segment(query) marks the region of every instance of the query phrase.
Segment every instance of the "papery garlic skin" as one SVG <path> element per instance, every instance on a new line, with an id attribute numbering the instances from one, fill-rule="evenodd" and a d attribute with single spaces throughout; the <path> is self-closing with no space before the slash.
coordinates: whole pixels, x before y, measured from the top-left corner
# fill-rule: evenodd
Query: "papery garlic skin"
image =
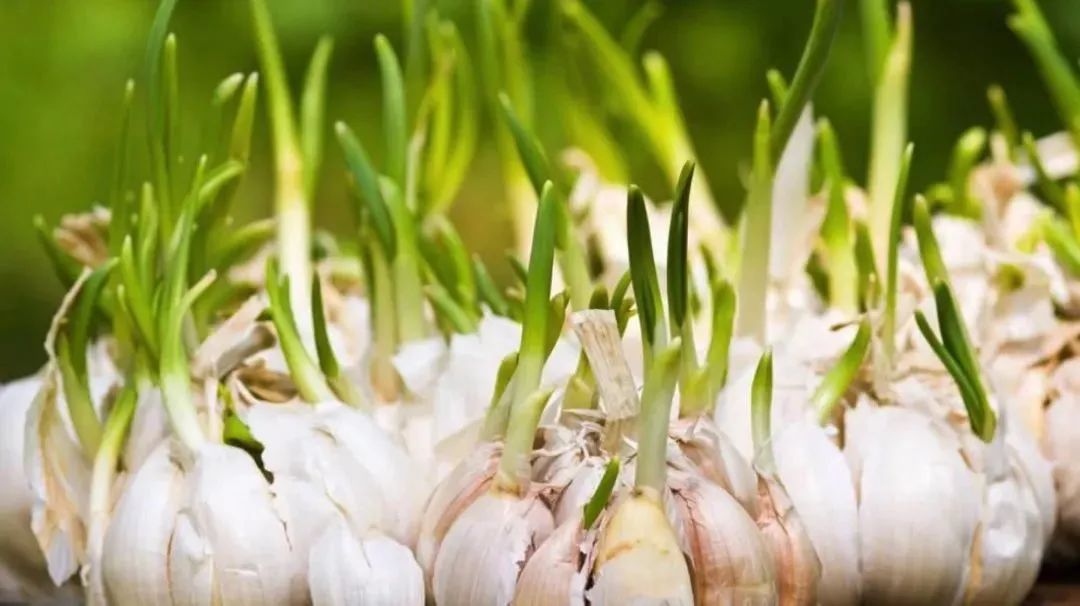
<path id="1" fill-rule="evenodd" d="M 675 534 L 659 501 L 659 495 L 647 496 L 636 490 L 616 504 L 600 535 L 593 572 L 593 583 L 587 592 L 589 603 L 597 606 L 644 605 L 692 606 L 696 602 L 689 570 Z"/>
<path id="2" fill-rule="evenodd" d="M 523 568 L 517 583 L 513 602 L 514 606 L 546 606 L 550 605 L 585 606 L 585 588 L 588 576 L 586 555 L 592 553 L 596 537 L 582 528 L 581 513 L 579 509 L 578 516 L 557 527 L 550 537 L 542 543 Z"/>
<path id="3" fill-rule="evenodd" d="M 860 600 L 860 584 L 858 514 L 855 490 L 848 465 L 841 451 L 818 425 L 805 421 L 792 424 L 772 437 L 771 445 L 777 473 L 800 518 L 822 566 L 817 597 L 818 603 L 841 606 L 858 604 Z"/>
<path id="4" fill-rule="evenodd" d="M 899 405 L 883 406 L 864 400 L 846 414 L 846 454 L 858 489 L 860 546 L 864 603 L 880 604 L 951 604 L 961 600 L 967 580 L 967 567 L 980 515 L 978 478 L 961 457 L 959 445 L 949 428 L 940 426 L 930 416 Z"/>
<path id="5" fill-rule="evenodd" d="M 752 517 L 756 515 L 758 507 L 757 476 L 751 465 L 735 447 L 733 442 L 710 419 L 703 418 L 692 421 L 680 420 L 672 428 L 671 432 L 682 452 L 707 479 L 721 487 L 736 499 Z"/>
<path id="6" fill-rule="evenodd" d="M 58 591 L 46 571 L 46 563 L 30 526 L 34 496 L 31 491 L 24 467 L 24 439 L 27 415 L 41 385 L 39 377 L 29 377 L 0 386 L 0 538 L 0 598 L 0 602 L 15 602 L 23 600 L 45 598 Z"/>
<path id="7" fill-rule="evenodd" d="M 1057 525 L 1052 547 L 1055 556 L 1065 560 L 1080 559 L 1080 360 L 1071 359 L 1057 369 L 1052 380 L 1056 388 L 1057 396 L 1046 409 L 1046 431 L 1043 441 L 1044 452 L 1054 465 L 1053 476 L 1058 499 Z"/>
<path id="8" fill-rule="evenodd" d="M 817 602 L 817 585 L 820 574 L 820 563 L 809 537 L 783 486 L 773 476 L 763 474 L 759 478 L 760 511 L 756 521 L 773 557 L 779 603 L 783 605 L 811 605 Z"/>
<path id="9" fill-rule="evenodd" d="M 455 521 L 443 540 L 435 562 L 433 578 L 433 596 L 436 603 L 448 605 L 467 604 L 498 606 L 510 604 L 513 598 L 518 576 L 530 556 L 553 532 L 553 519 L 547 507 L 535 496 L 520 497 L 492 490 L 478 498 Z"/>
<path id="10" fill-rule="evenodd" d="M 357 538 L 349 526 L 342 518 L 328 526 L 309 552 L 307 578 L 312 604 L 316 606 L 348 606 L 356 604 L 375 606 L 422 606 L 424 602 L 424 584 L 423 573 L 408 549 L 396 541 L 385 537 Z"/>
<path id="11" fill-rule="evenodd" d="M 693 585 L 694 603 L 700 606 L 716 604 L 743 604 L 760 605 L 775 604 L 777 600 L 776 573 L 772 555 L 754 521 L 745 510 L 729 493 L 695 473 L 685 473 L 668 470 L 675 529 L 679 544 L 689 563 Z"/>

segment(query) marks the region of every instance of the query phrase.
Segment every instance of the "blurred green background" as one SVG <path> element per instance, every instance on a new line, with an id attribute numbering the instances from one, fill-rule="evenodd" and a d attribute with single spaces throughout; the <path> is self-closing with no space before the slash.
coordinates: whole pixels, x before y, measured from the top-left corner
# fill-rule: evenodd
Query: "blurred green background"
<path id="1" fill-rule="evenodd" d="M 126 77 L 140 75 L 145 41 L 156 4 L 153 0 L 1 0 L 0 13 L 0 381 L 35 371 L 45 358 L 41 343 L 61 291 L 34 236 L 31 217 L 40 213 L 52 224 L 64 213 L 86 209 L 106 196 L 115 156 L 121 92 Z M 764 72 L 774 66 L 791 76 L 813 13 L 813 0 L 668 0 L 660 18 L 647 30 L 642 48 L 659 50 L 668 58 L 694 143 L 720 203 L 730 211 L 744 198 L 738 168 L 748 154 L 755 105 L 767 94 Z M 990 123 L 984 92 L 995 81 L 1005 87 L 1021 127 L 1042 135 L 1058 128 L 1056 116 L 1027 54 L 1004 23 L 1011 5 L 1004 0 L 916 0 L 910 131 L 917 148 L 913 177 L 917 188 L 941 178 L 955 137 L 970 125 Z M 335 40 L 328 119 L 345 119 L 378 154 L 379 95 L 372 37 L 382 31 L 400 47 L 403 25 L 396 0 L 269 0 L 293 82 L 298 82 L 318 36 L 329 33 Z M 257 69 L 244 0 L 181 0 L 171 27 L 179 36 L 185 137 L 195 140 L 214 84 L 230 73 Z M 865 173 L 870 98 L 856 3 L 850 1 L 840 36 L 815 100 L 817 113 L 830 116 L 839 134 L 849 171 L 857 177 Z M 470 244 L 497 255 L 508 245 L 505 212 L 499 212 L 502 187 L 492 146 L 485 137 L 453 213 Z M 338 148 L 328 145 L 316 210 L 318 224 L 346 234 L 351 219 Z M 269 145 L 261 108 L 253 164 L 241 190 L 240 216 L 257 216 L 270 212 Z M 1080 56 L 1080 4 L 1072 0 L 1045 0 L 1040 3 L 1068 56 Z M 532 0 L 530 41 L 534 49 L 557 43 L 564 34 L 554 18 L 554 0 Z M 617 34 L 642 0 L 586 0 L 586 4 Z M 559 107 L 551 103 L 537 106 L 536 127 L 548 142 L 558 139 Z M 469 0 L 441 1 L 442 10 L 468 22 Z M 636 176 L 648 189 L 664 191 L 654 169 Z M 141 132 L 145 118 L 136 114 L 136 129 Z M 132 158 L 138 165 L 139 141 Z"/>

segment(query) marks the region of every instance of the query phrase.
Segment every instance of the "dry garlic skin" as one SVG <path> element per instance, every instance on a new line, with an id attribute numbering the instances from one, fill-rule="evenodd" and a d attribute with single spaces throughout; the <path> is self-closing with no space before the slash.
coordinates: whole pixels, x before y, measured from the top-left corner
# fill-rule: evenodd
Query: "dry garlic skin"
<path id="1" fill-rule="evenodd" d="M 586 594 L 590 603 L 600 606 L 613 606 L 622 604 L 688 606 L 694 604 L 693 587 L 685 558 L 658 497 L 647 497 L 636 491 L 617 504 L 599 539 L 593 574 L 593 584 Z"/>
<path id="2" fill-rule="evenodd" d="M 45 561 L 30 526 L 34 495 L 31 491 L 25 474 L 24 449 L 26 418 L 41 384 L 37 377 L 29 377 L 0 386 L 0 487 L 0 546 L 0 601 L 15 601 L 48 594 L 54 587 L 45 567 Z"/>
<path id="3" fill-rule="evenodd" d="M 595 536 L 582 529 L 580 511 L 577 519 L 570 520 L 557 527 L 550 537 L 544 541 L 530 558 L 519 576 L 513 602 L 514 606 L 545 606 L 552 604 L 571 606 L 584 606 L 584 600 L 588 571 L 582 569 L 587 557 L 594 547 Z"/>

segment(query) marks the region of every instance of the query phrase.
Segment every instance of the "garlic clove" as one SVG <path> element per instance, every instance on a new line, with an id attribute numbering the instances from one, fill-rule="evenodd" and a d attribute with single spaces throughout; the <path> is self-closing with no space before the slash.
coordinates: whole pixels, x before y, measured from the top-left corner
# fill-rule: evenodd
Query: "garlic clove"
<path id="1" fill-rule="evenodd" d="M 820 562 L 801 520 L 785 490 L 774 477 L 762 474 L 759 478 L 759 492 L 761 508 L 756 521 L 773 556 L 779 602 L 786 605 L 813 604 L 817 602 L 817 586 L 820 575 Z"/>
<path id="2" fill-rule="evenodd" d="M 685 420 L 677 421 L 671 431 L 682 451 L 695 465 L 705 478 L 718 485 L 734 497 L 751 516 L 755 516 L 758 508 L 757 477 L 749 462 L 741 455 L 727 435 L 722 431 L 709 419 L 702 418 L 689 422 Z"/>
<path id="3" fill-rule="evenodd" d="M 303 600 L 305 586 L 301 572 L 294 563 L 284 525 L 275 507 L 270 489 L 260 471 L 247 453 L 237 448 L 216 444 L 207 444 L 196 455 L 188 476 L 188 503 L 180 512 L 169 558 L 172 600 L 178 604 L 205 604 L 211 601 L 233 604 L 258 604 L 287 603 Z"/>
<path id="4" fill-rule="evenodd" d="M 790 425 L 772 438 L 772 450 L 777 472 L 822 565 L 817 598 L 819 603 L 839 606 L 859 604 L 860 595 L 858 515 L 855 491 L 848 466 L 843 454 L 820 426 L 806 421 Z"/>
<path id="5" fill-rule="evenodd" d="M 174 461 L 169 443 L 164 443 L 154 450 L 143 465 L 131 478 L 116 506 L 104 539 L 101 565 L 107 599 L 110 604 L 124 605 L 128 604 L 171 606 L 169 549 L 177 516 L 182 506 L 184 486 L 184 474 L 178 463 Z"/>
<path id="6" fill-rule="evenodd" d="M 640 605 L 695 605 L 695 595 L 691 576 L 678 541 L 658 496 L 647 496 L 640 490 L 636 490 L 615 505 L 612 513 L 600 535 L 593 572 L 593 583 L 587 592 L 589 603 L 598 606 L 633 604 Z"/>
<path id="7" fill-rule="evenodd" d="M 587 571 L 583 570 L 586 554 L 592 551 L 596 538 L 595 533 L 587 533 L 582 527 L 581 512 L 580 508 L 577 517 L 558 526 L 548 539 L 543 542 L 525 565 L 518 580 L 513 601 L 514 606 L 543 606 L 556 604 L 570 606 L 584 606 Z"/>
<path id="8" fill-rule="evenodd" d="M 436 557 L 432 584 L 435 603 L 448 605 L 467 604 L 502 606 L 510 603 L 513 597 L 518 576 L 532 553 L 546 540 L 553 530 L 553 521 L 550 511 L 534 494 L 521 497 L 501 492 L 489 491 L 474 502 L 456 519 L 444 539 Z"/>
<path id="9" fill-rule="evenodd" d="M 424 602 L 424 586 L 423 573 L 409 550 L 398 542 L 383 536 L 377 536 L 362 540 L 357 538 L 344 519 L 339 518 L 328 526 L 310 550 L 307 577 L 312 603 L 316 606 L 346 606 L 357 604 L 376 606 L 422 606 Z"/>
<path id="10" fill-rule="evenodd" d="M 1047 432 L 1044 442 L 1044 448 L 1048 456 L 1054 463 L 1054 481 L 1057 491 L 1058 506 L 1057 523 L 1052 550 L 1058 557 L 1068 560 L 1080 559 L 1080 397 L 1074 393 L 1068 393 L 1054 401 L 1047 410 Z"/>
<path id="11" fill-rule="evenodd" d="M 390 505 L 383 502 L 381 488 L 363 464 L 352 458 L 336 441 L 332 435 L 316 429 L 319 414 L 310 404 L 257 404 L 250 409 L 246 417 L 253 436 L 263 445 L 262 460 L 264 467 L 274 477 L 271 487 L 275 504 L 285 524 L 296 565 L 307 574 L 308 552 L 330 524 L 343 517 L 351 527 L 361 531 L 380 529 L 385 517 L 384 509 Z"/>
<path id="12" fill-rule="evenodd" d="M 776 573 L 772 555 L 755 522 L 730 494 L 701 476 L 693 473 L 679 473 L 669 470 L 669 484 L 679 542 L 689 564 L 693 584 L 695 603 L 700 606 L 715 604 L 775 604 L 777 599 Z"/>
<path id="13" fill-rule="evenodd" d="M 475 501 L 488 491 L 494 477 L 502 450 L 502 444 L 494 442 L 483 442 L 468 457 L 458 464 L 450 474 L 437 485 L 424 507 L 416 549 L 417 558 L 424 571 L 427 584 L 430 589 L 436 558 L 443 540 L 456 519 Z"/>
<path id="14" fill-rule="evenodd" d="M 899 405 L 884 407 L 862 401 L 859 406 L 846 414 L 846 453 L 858 488 L 860 549 L 862 565 L 863 600 L 877 604 L 947 604 L 959 600 L 966 582 L 967 566 L 979 519 L 978 478 L 966 465 L 951 429 L 942 429 L 928 416 Z"/>

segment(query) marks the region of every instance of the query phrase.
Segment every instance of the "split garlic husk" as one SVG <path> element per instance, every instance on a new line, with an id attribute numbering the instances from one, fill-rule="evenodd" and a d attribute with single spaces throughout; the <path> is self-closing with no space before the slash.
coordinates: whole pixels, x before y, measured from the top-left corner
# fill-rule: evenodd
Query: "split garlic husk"
<path id="1" fill-rule="evenodd" d="M 27 416 L 42 391 L 41 377 L 32 376 L 0 386 L 0 486 L 0 532 L 5 538 L 0 547 L 0 600 L 13 602 L 51 599 L 65 593 L 67 589 L 58 589 L 46 567 L 46 560 L 31 529 L 32 514 L 35 499 L 25 472 L 24 457 L 24 439 Z"/>

